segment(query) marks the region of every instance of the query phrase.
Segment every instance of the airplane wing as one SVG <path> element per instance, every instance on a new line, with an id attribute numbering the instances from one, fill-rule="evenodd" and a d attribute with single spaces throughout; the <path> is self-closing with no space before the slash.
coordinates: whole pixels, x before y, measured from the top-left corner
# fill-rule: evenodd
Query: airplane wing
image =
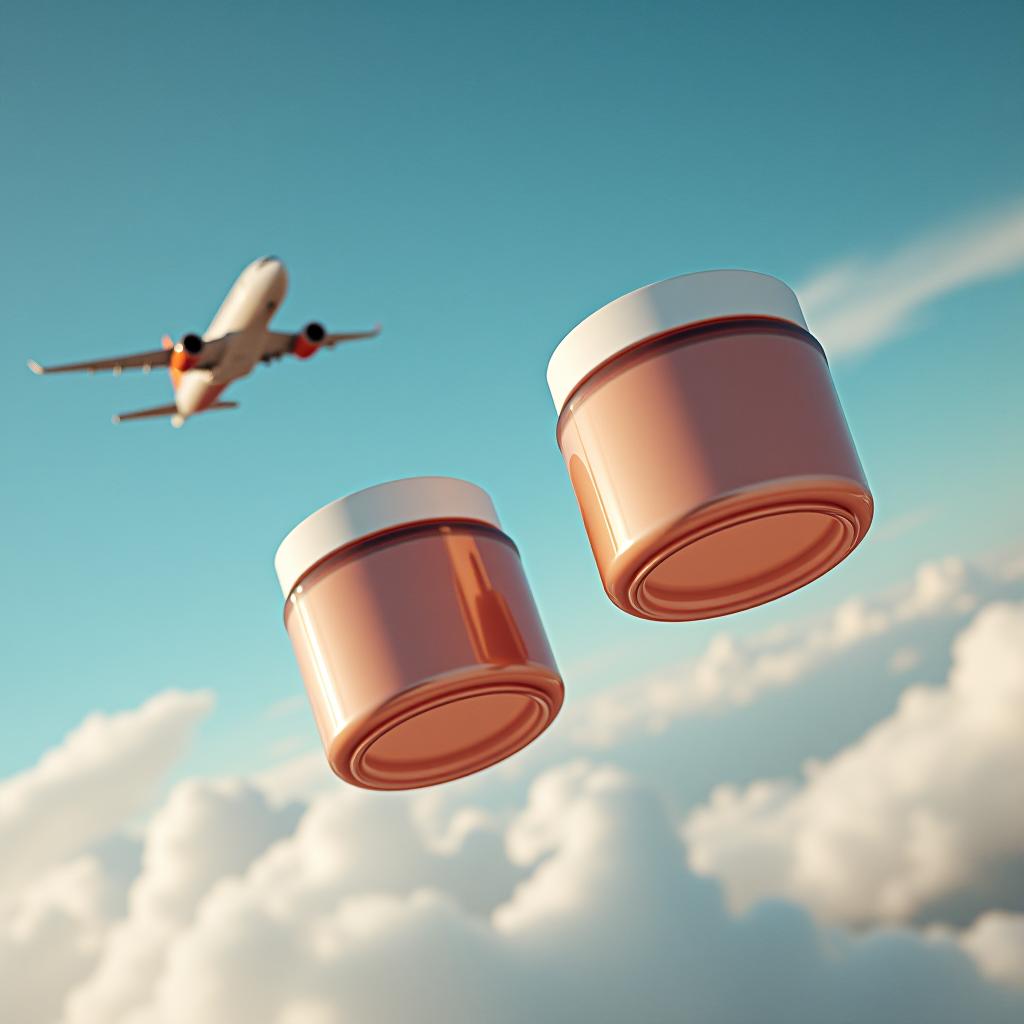
<path id="1" fill-rule="evenodd" d="M 111 371 L 116 377 L 125 369 L 140 369 L 147 373 L 152 367 L 163 367 L 168 365 L 173 353 L 173 347 L 167 338 L 167 344 L 161 349 L 117 357 L 51 366 L 44 366 L 33 360 L 28 360 L 28 367 L 34 374 L 41 375 L 54 373 Z M 211 367 L 216 365 L 222 355 L 223 343 L 230 335 L 224 337 L 204 342 L 202 349 L 194 365 L 201 367 Z"/>
<path id="2" fill-rule="evenodd" d="M 261 360 L 267 362 L 281 357 L 292 351 L 297 340 L 302 336 L 302 332 L 278 332 L 272 331 L 267 333 L 268 340 Z M 381 326 L 377 324 L 373 329 L 365 331 L 326 334 L 320 342 L 316 343 L 319 348 L 330 348 L 342 342 L 374 338 L 380 334 Z"/>
<path id="3" fill-rule="evenodd" d="M 99 371 L 110 371 L 117 375 L 124 369 L 140 369 L 147 371 L 154 366 L 167 366 L 172 352 L 166 348 L 153 351 L 118 357 L 52 366 L 43 366 L 33 360 L 28 361 L 29 370 L 38 375 L 82 371 L 91 373 Z"/>

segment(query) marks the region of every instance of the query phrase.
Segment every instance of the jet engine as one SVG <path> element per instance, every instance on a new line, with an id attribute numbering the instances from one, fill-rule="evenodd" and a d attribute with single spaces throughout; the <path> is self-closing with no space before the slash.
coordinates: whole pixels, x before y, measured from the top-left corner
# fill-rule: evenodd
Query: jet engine
<path id="1" fill-rule="evenodd" d="M 203 341 L 201 337 L 193 333 L 185 334 L 173 348 L 170 360 L 171 368 L 180 371 L 184 371 L 190 369 L 196 365 L 203 347 Z"/>
<path id="2" fill-rule="evenodd" d="M 311 322 L 296 336 L 292 348 L 293 353 L 300 359 L 306 359 L 314 354 L 325 337 L 326 332 L 323 326 L 316 322 Z"/>

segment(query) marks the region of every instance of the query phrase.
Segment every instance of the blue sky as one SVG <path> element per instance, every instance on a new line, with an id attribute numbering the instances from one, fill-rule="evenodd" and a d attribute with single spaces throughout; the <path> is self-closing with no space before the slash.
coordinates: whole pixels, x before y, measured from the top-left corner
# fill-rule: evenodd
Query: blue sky
<path id="1" fill-rule="evenodd" d="M 671 274 L 730 265 L 764 270 L 798 287 L 850 259 L 879 260 L 934 233 L 1002 214 L 1023 192 L 1019 4 L 516 4 L 106 4 L 99 7 L 5 2 L 0 43 L 3 245 L 6 328 L 0 389 L 7 509 L 3 562 L 10 595 L 4 624 L 7 729 L 0 770 L 21 769 L 92 708 L 120 709 L 168 685 L 213 687 L 220 704 L 196 763 L 251 770 L 267 759 L 265 707 L 298 691 L 271 563 L 276 544 L 294 523 L 326 500 L 385 479 L 428 472 L 465 476 L 487 487 L 521 549 L 573 699 L 632 672 L 695 654 L 722 624 L 667 626 L 625 618 L 603 598 L 560 458 L 543 370 L 556 341 L 584 315 L 622 292 Z M 849 563 L 804 592 L 728 623 L 740 635 L 896 581 L 928 555 L 977 552 L 1016 539 L 1023 488 L 1007 457 L 1023 443 L 1020 276 L 997 275 L 929 301 L 874 350 L 833 360 L 836 381 L 879 504 L 876 532 Z M 384 323 L 381 341 L 259 371 L 232 393 L 242 409 L 169 430 L 163 422 L 111 426 L 109 414 L 167 401 L 164 375 L 35 380 L 23 367 L 27 357 L 56 361 L 149 348 L 164 334 L 203 328 L 241 266 L 267 251 L 285 258 L 293 279 L 281 326 L 321 319 L 334 330 Z"/>

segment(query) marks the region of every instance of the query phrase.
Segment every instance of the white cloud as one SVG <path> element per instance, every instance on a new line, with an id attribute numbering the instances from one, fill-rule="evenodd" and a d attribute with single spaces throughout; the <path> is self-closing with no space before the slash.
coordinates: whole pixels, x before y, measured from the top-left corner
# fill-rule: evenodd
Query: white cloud
<path id="1" fill-rule="evenodd" d="M 128 915 L 112 930 L 100 961 L 88 981 L 71 994 L 66 1019 L 73 1024 L 114 1023 L 129 1019 L 130 1012 L 148 997 L 151 986 L 162 969 L 170 941 L 191 922 L 198 903 L 219 880 L 241 872 L 274 842 L 292 832 L 300 814 L 296 806 L 274 807 L 253 786 L 237 780 L 189 780 L 177 786 L 147 829 L 141 873 L 130 891 Z"/>
<path id="2" fill-rule="evenodd" d="M 842 356 L 871 349 L 905 332 L 927 304 L 978 282 L 1011 274 L 1024 268 L 1024 203 L 1018 202 L 987 217 L 967 221 L 918 239 L 877 262 L 851 261 L 828 268 L 797 291 L 810 327 L 831 356 Z"/>
<path id="3" fill-rule="evenodd" d="M 742 790 L 727 785 L 716 788 L 708 804 L 691 813 L 685 828 L 693 868 L 721 879 L 733 908 L 743 908 L 769 896 L 798 900 L 822 919 L 856 924 L 910 920 L 950 897 L 978 890 L 980 900 L 992 899 L 991 880 L 1024 856 L 1024 818 L 1020 813 L 1020 780 L 1024 775 L 1024 604 L 988 605 L 956 640 L 950 680 L 945 688 L 914 687 L 905 691 L 895 712 L 830 761 L 808 764 L 802 782 L 759 781 Z"/>
<path id="4" fill-rule="evenodd" d="M 331 792 L 337 788 L 338 782 L 329 767 L 322 748 L 318 747 L 305 753 L 282 760 L 254 776 L 254 781 L 276 804 L 295 800 L 307 801 L 320 794 Z"/>
<path id="5" fill-rule="evenodd" d="M 143 857 L 105 848 L 147 804 L 161 773 L 148 761 L 149 794 L 126 800 L 115 783 L 139 767 L 140 746 L 113 729 L 83 747 L 77 729 L 64 746 L 105 759 L 76 793 L 101 820 L 65 845 L 38 843 L 40 870 L 20 869 L 0 908 L 0 1019 L 26 1024 L 342 1024 L 443 1018 L 497 1024 L 514 1021 L 751 1021 L 1016 1021 L 1024 1015 L 1016 916 L 978 912 L 1001 906 L 994 889 L 973 902 L 970 917 L 916 916 L 916 909 L 972 889 L 983 874 L 998 875 L 1000 858 L 1024 854 L 1024 839 L 1007 808 L 1023 716 L 1009 705 L 1016 663 L 1004 647 L 1022 621 L 992 625 L 1004 608 L 986 611 L 959 642 L 949 688 L 909 691 L 919 729 L 881 725 L 846 753 L 809 768 L 803 786 L 768 782 L 732 794 L 758 811 L 723 824 L 716 841 L 726 894 L 738 905 L 735 872 L 785 879 L 787 887 L 758 889 L 745 903 L 773 894 L 806 902 L 819 917 L 868 922 L 871 931 L 858 938 L 790 903 L 762 902 L 737 919 L 722 904 L 717 880 L 694 876 L 678 828 L 656 795 L 618 768 L 575 761 L 538 774 L 523 805 L 523 785 L 544 765 L 566 756 L 566 738 L 524 752 L 511 776 L 497 771 L 417 794 L 365 793 L 332 778 L 321 752 L 269 771 L 259 781 L 191 780 L 177 786 L 145 827 Z M 648 733 L 695 714 L 736 707 L 809 678 L 827 679 L 849 664 L 848 681 L 859 680 L 869 647 L 888 703 L 897 691 L 887 671 L 895 653 L 915 651 L 917 679 L 935 668 L 934 623 L 942 622 L 943 656 L 954 627 L 982 603 L 1008 590 L 1013 571 L 948 560 L 922 567 L 912 585 L 752 638 L 718 640 L 701 660 L 697 704 L 687 704 L 668 683 L 640 715 L 631 715 L 627 693 L 650 696 L 646 685 L 613 691 L 627 718 L 608 733 L 617 759 L 641 748 L 680 807 L 663 755 L 677 735 L 656 746 Z M 736 774 L 737 751 L 726 743 L 720 757 L 698 749 L 691 760 L 711 763 L 692 799 L 701 799 L 711 780 L 756 778 L 774 767 Z M 19 813 L 27 827 L 46 813 L 69 772 L 44 773 L 45 758 L 33 772 L 51 782 L 33 784 L 39 808 L 22 798 Z M 790 882 L 809 866 L 841 911 L 826 913 Z M 772 817 L 825 777 L 836 785 L 777 828 Z M 169 748 L 144 708 L 112 719 L 146 728 L 170 768 Z M 716 748 L 739 713 L 689 724 Z M 877 920 L 948 920 L 961 929 L 873 928 Z M 981 737 L 1006 769 L 1000 781 L 985 773 Z M 845 816 L 860 828 L 855 849 L 847 827 L 830 848 L 831 828 Z M 871 902 L 882 891 L 909 910 L 880 913 Z M 158 717 L 188 733 L 173 699 Z M 320 789 L 307 808 L 287 804 L 291 795 Z M 867 839 L 872 814 L 883 819 L 876 850 Z M 730 846 L 732 827 L 761 846 Z M 859 900 L 872 911 L 862 918 L 845 911 Z M 109 778 L 117 807 L 101 807 Z M 816 701 L 810 686 L 789 709 Z M 206 697 L 192 708 L 194 724 L 210 704 Z M 889 728 L 889 741 L 868 741 Z M 917 814 L 915 800 L 933 802 Z"/>
<path id="6" fill-rule="evenodd" d="M 123 891 L 95 857 L 83 856 L 45 872 L 37 879 L 3 901 L 0 923 L 0 1020 L 28 1024 L 50 1024 L 58 1018 L 64 994 L 94 969 L 109 927 L 122 910 Z"/>
<path id="7" fill-rule="evenodd" d="M 960 945 L 975 961 L 980 971 L 986 976 L 996 981 L 1024 989 L 1024 915 L 993 911 L 980 916 L 959 938 Z"/>
<path id="8" fill-rule="evenodd" d="M 124 913 L 125 898 L 134 860 L 133 842 L 117 836 L 121 827 L 150 803 L 167 773 L 180 756 L 191 733 L 213 704 L 210 694 L 169 691 L 157 696 L 136 710 L 113 715 L 92 714 L 33 767 L 0 783 L 0 1020 L 29 1024 L 51 1024 L 58 1017 L 64 993 L 94 970 L 112 923 Z"/>
<path id="9" fill-rule="evenodd" d="M 338 786 L 303 811 L 272 800 L 249 784 L 231 780 L 190 780 L 177 786 L 146 828 L 142 867 L 127 896 L 120 873 L 87 854 L 45 872 L 22 893 L 0 932 L 0 1018 L 26 1024 L 242 1024 L 385 1024 L 413 1019 L 472 1020 L 482 1024 L 509 1024 L 523 1020 L 612 1022 L 639 1016 L 646 1022 L 694 1020 L 728 1022 L 852 1020 L 1013 1021 L 1024 1012 L 1024 996 L 1003 985 L 1006 968 L 984 967 L 1000 985 L 980 977 L 970 961 L 984 957 L 962 935 L 928 936 L 893 929 L 858 938 L 817 925 L 798 908 L 775 905 L 734 920 L 721 904 L 716 884 L 690 874 L 676 826 L 656 795 L 617 769 L 575 761 L 537 777 L 525 805 L 504 821 L 463 800 L 454 810 L 434 792 L 380 795 Z M 124 744 L 125 768 L 137 754 Z"/>
<path id="10" fill-rule="evenodd" d="M 209 693 L 166 691 L 135 710 L 112 715 L 93 713 L 55 748 L 46 753 L 35 766 L 0 783 L 0 894 L 38 877 L 42 869 L 78 854 L 148 805 L 169 769 L 179 758 L 196 725 L 210 710 L 214 700 Z"/>
<path id="11" fill-rule="evenodd" d="M 336 788 L 333 796 L 319 801 L 298 821 L 297 805 L 280 807 L 250 785 L 234 780 L 191 780 L 179 785 L 148 828 L 142 871 L 131 892 L 128 916 L 112 930 L 96 970 L 67 1000 L 66 1024 L 134 1024 L 162 974 L 177 941 L 193 928 L 198 908 L 229 880 L 249 870 L 247 884 L 262 893 L 268 908 L 303 916 L 363 893 L 408 892 L 415 886 L 434 884 L 471 910 L 485 911 L 496 904 L 522 874 L 504 855 L 501 834 L 474 810 L 465 807 L 444 835 L 430 841 L 418 827 L 407 798 Z M 314 1012 L 305 1004 L 289 1011 L 297 1019 Z M 287 835 L 291 841 L 273 845 Z"/>
<path id="12" fill-rule="evenodd" d="M 632 734 L 663 732 L 674 720 L 750 704 L 771 691 L 789 687 L 823 670 L 854 648 L 925 619 L 968 614 L 978 603 L 978 592 L 990 593 L 1005 583 L 993 573 L 951 557 L 921 565 L 912 583 L 871 599 L 852 598 L 820 618 L 778 627 L 745 638 L 725 631 L 716 634 L 698 660 L 640 681 L 608 689 L 578 704 L 567 713 L 572 739 L 586 747 L 611 749 Z"/>
<path id="13" fill-rule="evenodd" d="M 133 1024 L 333 1024 L 449 1020 L 496 1024 L 535 1020 L 549 1023 L 641 1019 L 646 1022 L 857 1021 L 1010 1022 L 1024 1013 L 1024 995 L 983 982 L 955 942 L 891 930 L 859 939 L 817 927 L 796 908 L 770 906 L 737 921 L 723 910 L 714 885 L 691 875 L 670 818 L 654 795 L 616 770 L 573 763 L 537 779 L 526 807 L 506 831 L 510 857 L 529 873 L 492 908 L 468 905 L 463 888 L 470 872 L 462 848 L 439 854 L 416 827 L 415 798 L 352 799 L 345 793 L 317 802 L 291 838 L 276 844 L 242 876 L 214 886 L 172 944 L 164 972 L 153 988 L 149 1005 L 127 1018 Z"/>

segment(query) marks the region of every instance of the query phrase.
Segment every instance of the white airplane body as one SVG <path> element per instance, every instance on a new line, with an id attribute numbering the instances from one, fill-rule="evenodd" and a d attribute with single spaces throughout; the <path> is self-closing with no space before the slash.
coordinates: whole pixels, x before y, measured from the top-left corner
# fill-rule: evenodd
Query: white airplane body
<path id="1" fill-rule="evenodd" d="M 265 257 L 248 265 L 238 278 L 203 335 L 187 334 L 176 344 L 166 335 L 161 349 L 127 356 L 47 367 L 30 360 L 28 366 L 35 374 L 108 370 L 117 375 L 124 369 L 137 368 L 147 372 L 154 366 L 168 367 L 174 389 L 174 404 L 114 416 L 114 422 L 168 416 L 175 427 L 180 426 L 190 417 L 209 410 L 235 408 L 237 403 L 221 401 L 220 396 L 230 383 L 248 375 L 259 362 L 269 362 L 290 353 L 302 359 L 344 341 L 375 337 L 380 329 L 328 335 L 320 324 L 313 322 L 298 332 L 270 331 L 270 320 L 285 298 L 288 280 L 284 264 L 275 257 Z"/>

